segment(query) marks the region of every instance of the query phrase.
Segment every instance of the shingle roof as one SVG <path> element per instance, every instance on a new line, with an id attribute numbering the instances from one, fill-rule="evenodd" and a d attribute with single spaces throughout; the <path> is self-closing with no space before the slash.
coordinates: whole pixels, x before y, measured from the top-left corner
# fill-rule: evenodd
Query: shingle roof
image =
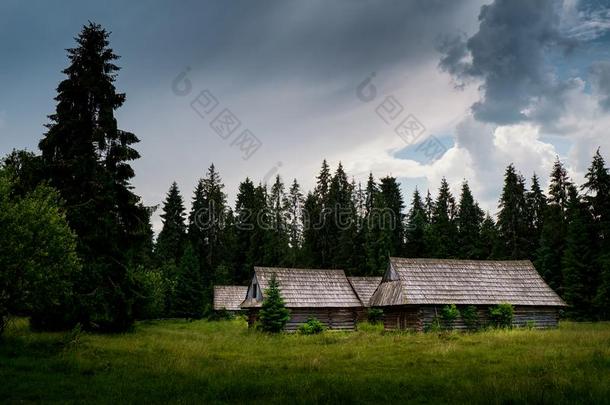
<path id="1" fill-rule="evenodd" d="M 213 304 L 214 310 L 220 310 L 225 309 L 231 311 L 237 311 L 241 309 L 240 306 L 241 302 L 245 299 L 248 287 L 246 286 L 222 285 L 216 285 L 214 288 L 214 293 Z"/>
<path id="2" fill-rule="evenodd" d="M 254 267 L 255 276 L 263 295 L 268 286 L 273 274 L 275 273 L 286 307 L 317 307 L 337 308 L 346 307 L 362 307 L 361 303 L 351 286 L 343 270 L 304 269 L 284 268 Z M 246 299 L 242 304 L 242 308 L 261 306 L 262 300 Z"/>
<path id="3" fill-rule="evenodd" d="M 369 306 L 369 301 L 371 297 L 381 282 L 382 277 L 347 277 L 350 283 L 354 289 L 358 297 L 364 306 Z"/>
<path id="4" fill-rule="evenodd" d="M 484 261 L 470 260 L 424 259 L 390 258 L 390 266 L 381 284 L 371 299 L 370 304 L 376 306 L 414 304 L 494 304 L 506 302 L 516 305 L 565 306 L 563 301 L 543 280 L 530 261 Z"/>

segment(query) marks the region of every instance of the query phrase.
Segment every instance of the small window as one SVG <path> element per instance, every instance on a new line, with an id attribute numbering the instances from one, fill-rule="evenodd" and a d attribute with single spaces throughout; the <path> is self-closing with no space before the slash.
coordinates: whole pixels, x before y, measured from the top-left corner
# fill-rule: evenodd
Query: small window
<path id="1" fill-rule="evenodd" d="M 258 284 L 254 283 L 252 285 L 252 296 L 255 300 L 257 297 L 257 285 Z"/>

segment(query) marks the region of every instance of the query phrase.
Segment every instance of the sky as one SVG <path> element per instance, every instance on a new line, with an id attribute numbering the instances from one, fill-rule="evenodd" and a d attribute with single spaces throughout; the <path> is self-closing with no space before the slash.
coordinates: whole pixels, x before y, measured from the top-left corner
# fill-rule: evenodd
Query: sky
<path id="1" fill-rule="evenodd" d="M 55 106 L 54 95 L 67 61 L 65 49 L 74 46 L 74 38 L 87 21 L 97 22 L 111 32 L 111 46 L 121 58 L 116 87 L 127 94 L 126 103 L 116 113 L 120 128 L 135 133 L 142 141 L 136 146 L 142 157 L 135 162 L 134 188 L 148 206 L 161 204 L 171 183 L 176 180 L 189 207 L 195 184 L 213 162 L 219 171 L 233 203 L 238 185 L 247 175 L 256 182 L 270 182 L 277 173 L 288 184 L 295 177 L 306 191 L 312 188 L 323 158 L 334 168 L 341 162 L 354 181 L 363 183 L 371 170 L 376 178 L 390 175 L 399 178 L 407 207 L 415 187 L 434 193 L 445 176 L 456 194 L 466 178 L 483 209 L 495 214 L 505 167 L 512 162 L 528 181 L 535 172 L 545 186 L 555 157 L 559 155 L 575 182 L 580 183 L 597 147 L 610 160 L 610 0 L 368 1 L 364 0 L 256 1 L 35 1 L 1 0 L 0 9 L 0 155 L 23 148 L 35 151 Z M 157 212 L 152 223 L 157 232 L 162 224 Z"/>

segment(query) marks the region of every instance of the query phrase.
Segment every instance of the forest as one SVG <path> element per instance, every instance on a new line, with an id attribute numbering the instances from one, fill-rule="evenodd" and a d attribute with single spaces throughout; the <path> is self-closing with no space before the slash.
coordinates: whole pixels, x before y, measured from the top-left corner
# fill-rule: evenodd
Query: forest
<path id="1" fill-rule="evenodd" d="M 610 320 L 610 175 L 601 151 L 595 152 L 583 183 L 576 185 L 558 157 L 552 169 L 548 189 L 543 191 L 540 178 L 534 173 L 529 183 L 514 165 L 506 166 L 497 212 L 483 212 L 465 180 L 456 196 L 445 179 L 434 193 L 416 189 L 412 196 L 403 197 L 398 179 L 390 176 L 377 178 L 371 173 L 365 185 L 354 182 L 340 163 L 333 170 L 324 159 L 312 191 L 303 190 L 296 179 L 289 182 L 279 176 L 269 186 L 247 178 L 240 183 L 234 204 L 227 200 L 221 175 L 212 163 L 188 196 L 173 183 L 160 207 L 163 227 L 155 238 L 150 221 L 156 207 L 145 206 L 131 184 L 135 174 L 130 163 L 139 158 L 137 135 L 120 129 L 114 114 L 126 101 L 126 95 L 115 88 L 118 57 L 110 47 L 108 31 L 91 22 L 78 34 L 76 47 L 68 50 L 69 65 L 63 72 L 65 79 L 57 86 L 56 105 L 39 144 L 40 154 L 17 149 L 3 158 L 0 170 L 0 300 L 0 333 L 9 315 L 28 316 L 33 328 L 43 330 L 72 329 L 76 324 L 87 330 L 112 332 L 130 330 L 135 320 L 173 317 L 195 319 L 210 316 L 213 284 L 246 284 L 255 265 L 344 269 L 349 275 L 382 275 L 391 256 L 473 259 L 531 259 L 542 277 L 569 305 L 564 316 L 576 320 Z M 191 211 L 185 209 L 185 198 L 191 198 Z"/>

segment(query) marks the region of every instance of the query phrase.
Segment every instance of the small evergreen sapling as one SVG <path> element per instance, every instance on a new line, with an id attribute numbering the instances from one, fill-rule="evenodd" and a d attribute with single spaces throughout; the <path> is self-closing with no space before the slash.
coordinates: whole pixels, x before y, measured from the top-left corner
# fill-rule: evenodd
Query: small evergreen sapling
<path id="1" fill-rule="evenodd" d="M 263 300 L 262 307 L 259 313 L 260 329 L 266 332 L 277 333 L 281 332 L 290 318 L 290 314 L 289 310 L 285 308 L 284 302 L 279 289 L 279 283 L 277 282 L 275 274 L 273 274 L 270 281 L 269 286 L 265 291 L 265 299 Z"/>

